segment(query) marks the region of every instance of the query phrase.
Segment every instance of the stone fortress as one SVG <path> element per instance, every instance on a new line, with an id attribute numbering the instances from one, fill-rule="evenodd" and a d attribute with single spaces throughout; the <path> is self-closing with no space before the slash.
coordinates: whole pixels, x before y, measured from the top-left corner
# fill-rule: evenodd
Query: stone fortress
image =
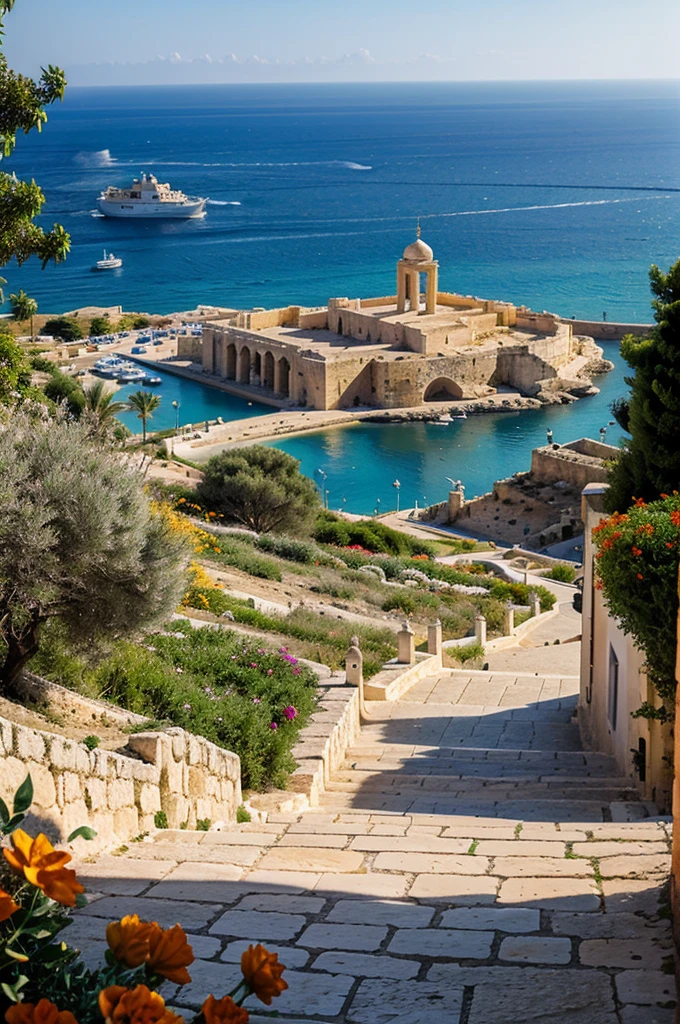
<path id="1" fill-rule="evenodd" d="M 397 265 L 396 295 L 365 299 L 331 298 L 326 307 L 308 308 L 297 306 L 236 312 L 204 326 L 202 338 L 180 338 L 179 358 L 192 358 L 208 374 L 253 390 L 284 405 L 323 410 L 365 406 L 389 409 L 417 407 L 429 402 L 484 398 L 503 386 L 546 401 L 556 401 L 565 391 L 577 397 L 591 390 L 591 373 L 609 368 L 592 338 L 574 336 L 571 325 L 548 313 L 539 313 L 507 303 L 438 291 L 438 264 L 431 249 L 420 237 L 420 227 L 415 241 L 408 245 Z M 422 275 L 427 286 L 421 294 Z"/>

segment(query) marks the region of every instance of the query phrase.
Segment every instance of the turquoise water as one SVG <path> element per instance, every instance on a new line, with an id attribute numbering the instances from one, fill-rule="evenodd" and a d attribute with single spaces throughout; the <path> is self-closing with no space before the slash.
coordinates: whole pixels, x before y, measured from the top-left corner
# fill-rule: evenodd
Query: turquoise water
<path id="1" fill-rule="evenodd" d="M 271 411 L 271 407 L 254 403 L 212 387 L 154 368 L 152 373 L 162 378 L 162 385 L 143 388 L 161 396 L 161 404 L 158 410 L 148 422 L 148 428 L 151 432 L 174 428 L 177 416 L 171 402 L 179 402 L 179 425 L 200 424 L 207 420 L 214 420 L 221 416 L 225 421 L 261 415 Z M 135 412 L 123 412 L 118 418 L 134 433 L 141 433 L 141 423 Z M 116 401 L 125 401 L 131 393 L 143 389 L 139 384 L 131 384 L 121 388 L 116 395 Z"/>
<path id="2" fill-rule="evenodd" d="M 617 445 L 624 432 L 616 425 L 608 425 L 612 417 L 608 407 L 612 400 L 628 391 L 623 379 L 626 367 L 617 356 L 618 343 L 605 343 L 605 356 L 615 361 L 615 370 L 594 380 L 601 393 L 568 406 L 545 407 L 536 411 L 478 415 L 444 426 L 423 423 L 372 425 L 368 423 L 303 435 L 271 444 L 300 459 L 302 471 L 328 490 L 328 507 L 366 515 L 396 508 L 395 480 L 399 479 L 401 508 L 431 504 L 444 499 L 450 487 L 446 477 L 463 480 L 468 498 L 488 491 L 494 481 L 530 467 L 531 449 L 546 443 L 546 430 L 552 429 L 555 442 L 562 443 L 584 436 L 600 439 L 600 427 L 607 426 L 606 442 Z M 325 483 L 318 469 L 326 474 Z"/>

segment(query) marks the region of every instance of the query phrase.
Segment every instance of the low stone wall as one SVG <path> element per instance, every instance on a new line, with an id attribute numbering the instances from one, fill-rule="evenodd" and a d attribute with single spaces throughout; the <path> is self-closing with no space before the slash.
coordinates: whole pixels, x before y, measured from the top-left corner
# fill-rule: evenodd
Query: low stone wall
<path id="1" fill-rule="evenodd" d="M 358 688 L 346 683 L 344 671 L 319 682 L 320 698 L 317 711 L 313 715 L 309 723 L 301 732 L 292 753 L 298 765 L 289 782 L 289 790 L 307 796 L 311 806 L 317 805 L 332 772 L 343 764 L 346 752 L 354 743 L 360 732 L 360 696 Z"/>
<path id="2" fill-rule="evenodd" d="M 626 323 L 603 321 L 592 321 L 561 318 L 562 323 L 571 325 L 574 335 L 585 335 L 598 340 L 619 340 L 627 334 L 632 334 L 638 336 L 647 336 L 652 329 L 653 324 Z"/>
<path id="3" fill-rule="evenodd" d="M 238 756 L 179 728 L 130 735 L 125 751 L 115 752 L 100 748 L 90 751 L 83 744 L 69 738 L 0 719 L 0 792 L 6 803 L 29 772 L 35 789 L 31 824 L 48 834 L 53 840 L 63 842 L 73 829 L 86 823 L 98 831 L 92 846 L 93 852 L 131 838 L 154 827 L 154 813 L 164 810 L 170 828 L 195 827 L 197 819 L 233 822 L 241 800 L 240 763 Z M 74 699 L 91 704 L 97 716 L 105 706 L 74 694 Z M 112 719 L 118 709 L 109 708 Z"/>

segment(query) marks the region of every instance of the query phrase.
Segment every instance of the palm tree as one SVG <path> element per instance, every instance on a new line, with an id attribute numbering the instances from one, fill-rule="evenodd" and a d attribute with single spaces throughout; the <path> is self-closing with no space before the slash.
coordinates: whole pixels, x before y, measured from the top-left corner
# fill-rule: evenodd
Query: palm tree
<path id="1" fill-rule="evenodd" d="M 143 443 L 146 443 L 146 435 L 147 421 L 159 407 L 161 403 L 161 398 L 151 392 L 140 390 L 130 395 L 128 399 L 128 407 L 132 410 L 137 410 L 138 418 L 142 420 L 143 432 Z"/>
<path id="2" fill-rule="evenodd" d="M 104 380 L 98 380 L 84 391 L 85 399 L 85 411 L 89 416 L 97 433 L 103 433 L 112 425 L 112 421 L 122 412 L 129 408 L 128 403 L 114 401 L 115 391 L 106 392 Z"/>
<path id="3" fill-rule="evenodd" d="M 33 319 L 38 309 L 37 302 L 29 296 L 21 289 L 19 293 L 14 293 L 10 295 L 11 310 L 13 318 L 19 322 L 29 320 L 31 321 L 31 340 L 34 336 Z"/>

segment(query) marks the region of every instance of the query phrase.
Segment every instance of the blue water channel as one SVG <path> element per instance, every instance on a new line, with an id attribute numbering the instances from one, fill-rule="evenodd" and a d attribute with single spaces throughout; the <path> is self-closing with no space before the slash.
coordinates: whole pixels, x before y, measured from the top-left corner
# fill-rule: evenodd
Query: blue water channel
<path id="1" fill-rule="evenodd" d="M 401 508 L 431 504 L 444 499 L 450 488 L 448 477 L 464 482 L 467 498 L 489 491 L 494 481 L 530 468 L 531 449 L 546 443 L 547 430 L 551 428 L 556 444 L 584 437 L 600 439 L 600 428 L 607 427 L 606 442 L 617 445 L 624 434 L 615 423 L 608 407 L 612 400 L 627 392 L 624 376 L 627 369 L 618 355 L 618 342 L 604 343 L 606 357 L 617 362 L 613 371 L 594 380 L 601 393 L 566 406 L 552 406 L 533 411 L 477 415 L 441 427 L 433 423 L 365 424 L 329 429 L 271 443 L 298 458 L 303 472 L 314 479 L 320 489 L 328 490 L 328 507 L 366 515 L 396 508 L 395 480 L 399 480 Z"/>

